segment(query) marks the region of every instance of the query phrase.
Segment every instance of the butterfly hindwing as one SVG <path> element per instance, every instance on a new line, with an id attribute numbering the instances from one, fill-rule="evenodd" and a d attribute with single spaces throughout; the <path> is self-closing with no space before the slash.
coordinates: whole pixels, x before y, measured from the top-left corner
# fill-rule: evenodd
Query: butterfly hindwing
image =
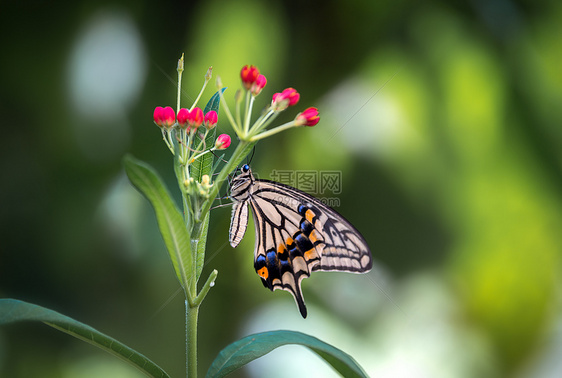
<path id="1" fill-rule="evenodd" d="M 262 283 L 271 290 L 283 289 L 290 292 L 294 297 L 302 316 L 306 317 L 307 312 L 301 288 L 302 279 L 309 277 L 312 271 L 343 271 L 361 273 L 369 271 L 372 264 L 370 251 L 364 239 L 354 227 L 339 214 L 315 198 L 299 190 L 276 182 L 254 179 L 248 166 L 247 170 L 233 180 L 231 188 L 231 196 L 235 201 L 230 230 L 230 239 L 233 246 L 237 245 L 245 232 L 247 220 L 247 205 L 251 205 L 256 233 L 256 241 L 254 253 L 254 263 L 256 271 L 262 279 Z"/>

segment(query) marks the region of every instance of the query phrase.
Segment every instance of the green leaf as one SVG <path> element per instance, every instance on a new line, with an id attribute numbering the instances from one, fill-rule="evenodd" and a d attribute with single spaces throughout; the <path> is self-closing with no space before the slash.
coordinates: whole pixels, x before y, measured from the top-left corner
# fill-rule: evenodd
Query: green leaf
<path id="1" fill-rule="evenodd" d="M 176 273 L 181 285 L 185 287 L 187 283 L 186 275 L 191 272 L 192 262 L 190 242 L 190 236 L 188 232 L 181 213 L 172 199 L 162 181 L 150 166 L 136 159 L 128 154 L 123 160 L 125 170 L 132 184 L 149 200 L 155 211 L 160 231 L 166 246 Z"/>
<path id="2" fill-rule="evenodd" d="M 215 359 L 209 369 L 206 376 L 208 378 L 223 377 L 246 364 L 268 353 L 274 349 L 284 345 L 293 344 L 303 345 L 320 356 L 344 377 L 368 377 L 361 367 L 352 357 L 340 350 L 314 337 L 298 332 L 281 330 L 261 333 L 248 336 L 237 341 L 224 348 Z"/>
<path id="3" fill-rule="evenodd" d="M 209 111 L 213 110 L 217 112 L 218 114 L 220 103 L 220 94 L 218 90 L 211 98 L 208 102 L 204 110 L 205 115 Z M 226 87 L 221 89 L 222 93 L 225 93 L 223 92 L 227 89 Z"/>
<path id="4" fill-rule="evenodd" d="M 114 339 L 87 325 L 52 310 L 36 305 L 13 299 L 0 299 L 0 326 L 23 321 L 33 321 L 42 322 L 61 331 L 100 348 L 132 365 L 148 376 L 153 377 L 170 377 L 167 373 L 156 364 L 142 354 Z"/>

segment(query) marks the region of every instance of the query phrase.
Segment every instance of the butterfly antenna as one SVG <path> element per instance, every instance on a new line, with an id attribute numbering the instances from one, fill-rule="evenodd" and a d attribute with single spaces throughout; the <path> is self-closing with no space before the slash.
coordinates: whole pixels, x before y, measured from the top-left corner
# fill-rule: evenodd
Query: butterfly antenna
<path id="1" fill-rule="evenodd" d="M 224 207 L 233 205 L 232 204 L 232 202 L 224 203 L 223 205 L 222 200 L 226 200 L 229 199 L 228 195 L 225 196 L 214 198 L 214 201 L 219 201 L 219 205 L 217 205 L 211 208 L 210 210 L 215 210 L 213 209 Z"/>
<path id="2" fill-rule="evenodd" d="M 224 154 L 220 156 L 217 155 L 217 153 L 216 155 L 214 151 L 210 150 L 211 153 L 220 160 L 221 160 L 225 163 L 228 163 L 228 161 L 224 159 Z"/>
<path id="3" fill-rule="evenodd" d="M 213 210 L 219 208 L 231 206 L 234 203 L 230 202 L 232 203 L 221 204 L 216 206 L 211 207 L 210 210 Z"/>

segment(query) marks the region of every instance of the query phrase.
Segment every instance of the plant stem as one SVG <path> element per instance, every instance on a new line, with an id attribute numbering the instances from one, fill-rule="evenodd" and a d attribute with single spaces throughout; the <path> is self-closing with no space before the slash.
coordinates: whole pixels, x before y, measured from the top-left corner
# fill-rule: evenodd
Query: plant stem
<path id="1" fill-rule="evenodd" d="M 201 209 L 201 214 L 206 214 L 210 209 L 212 205 L 213 201 L 217 195 L 222 185 L 226 179 L 229 173 L 235 169 L 237 165 L 241 163 L 243 159 L 247 156 L 255 144 L 257 142 L 249 142 L 244 140 L 240 140 L 240 141 L 231 157 L 228 162 L 219 173 L 211 190 L 209 194 L 209 199 L 203 205 Z"/>
<path id="2" fill-rule="evenodd" d="M 195 305 L 200 305 L 203 300 L 212 286 L 213 286 L 215 281 L 218 274 L 218 272 L 216 269 L 212 271 L 197 297 L 193 301 Z"/>
<path id="3" fill-rule="evenodd" d="M 199 294 L 197 294 L 197 265 L 198 247 L 203 229 L 204 221 L 210 210 L 213 200 L 217 195 L 220 188 L 228 175 L 248 154 L 255 143 L 254 142 L 240 141 L 230 160 L 220 172 L 210 193 L 209 200 L 205 201 L 200 209 L 198 204 L 196 209 L 190 209 L 193 211 L 185 219 L 192 219 L 187 224 L 190 230 L 191 240 L 192 268 L 192 272 L 185 272 L 188 277 L 185 277 L 186 284 L 184 289 L 186 297 L 185 305 L 186 315 L 186 371 L 189 378 L 197 378 L 197 327 L 199 306 L 213 284 L 217 274 L 216 270 L 212 272 Z M 177 178 L 181 186 L 181 179 Z M 190 211 L 186 209 L 184 204 L 184 211 Z"/>
<path id="4" fill-rule="evenodd" d="M 186 299 L 185 303 L 186 313 L 186 367 L 187 377 L 192 378 L 197 378 L 197 324 L 198 320 L 199 304 L 190 307 Z"/>
<path id="5" fill-rule="evenodd" d="M 288 129 L 295 127 L 295 121 L 291 121 L 282 125 L 253 136 L 249 139 L 252 141 L 257 141 L 264 138 Z"/>
<path id="6" fill-rule="evenodd" d="M 177 70 L 178 74 L 177 98 L 177 101 L 176 114 L 179 112 L 180 108 L 181 88 L 181 81 L 182 75 L 184 68 L 184 55 L 182 52 L 182 55 L 178 62 Z"/>

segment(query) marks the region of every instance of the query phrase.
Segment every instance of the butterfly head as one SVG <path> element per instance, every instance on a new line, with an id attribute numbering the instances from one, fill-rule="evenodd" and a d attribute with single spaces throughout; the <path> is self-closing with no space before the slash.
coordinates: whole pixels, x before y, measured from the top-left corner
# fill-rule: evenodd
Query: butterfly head
<path id="1" fill-rule="evenodd" d="M 254 180 L 250 167 L 247 163 L 240 168 L 241 173 L 234 178 L 231 183 L 230 188 L 230 198 L 234 200 L 241 200 L 245 199 L 248 195 L 248 191 L 251 187 Z"/>

